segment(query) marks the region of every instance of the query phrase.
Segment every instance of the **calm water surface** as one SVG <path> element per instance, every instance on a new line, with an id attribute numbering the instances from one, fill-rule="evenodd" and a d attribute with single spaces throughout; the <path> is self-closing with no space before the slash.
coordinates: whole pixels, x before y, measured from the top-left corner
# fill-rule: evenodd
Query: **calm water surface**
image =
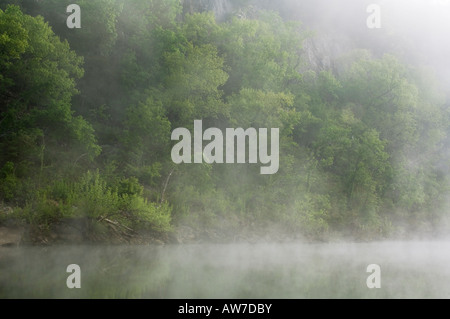
<path id="1" fill-rule="evenodd" d="M 405 242 L 318 244 L 278 244 L 190 245 L 156 247 L 142 246 L 101 246 L 4 248 L 0 249 L 0 298 L 217 298 L 397 298 L 450 298 L 450 242 Z M 81 270 L 81 289 L 68 289 L 66 282 L 68 277 L 67 268 L 69 264 L 78 264 Z M 366 281 L 371 274 L 367 272 L 367 266 L 375 263 L 381 267 L 381 289 L 368 289 Z"/>

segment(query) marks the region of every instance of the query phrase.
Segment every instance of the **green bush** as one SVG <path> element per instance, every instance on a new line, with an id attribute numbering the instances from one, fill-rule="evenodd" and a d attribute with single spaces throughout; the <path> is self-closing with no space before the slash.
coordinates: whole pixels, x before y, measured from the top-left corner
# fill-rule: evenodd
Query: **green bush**
<path id="1" fill-rule="evenodd" d="M 75 211 L 75 215 L 86 217 L 93 219 L 103 218 L 113 216 L 119 213 L 120 197 L 116 191 L 107 186 L 106 182 L 103 180 L 98 172 L 93 173 L 88 171 L 81 179 L 80 181 L 74 184 L 68 202 L 72 206 L 76 207 Z"/>
<path id="2" fill-rule="evenodd" d="M 142 196 L 143 192 L 144 189 L 142 185 L 140 185 L 138 180 L 135 176 L 130 178 L 124 179 L 119 182 L 118 190 L 118 194 L 119 196 L 128 195 L 133 195 Z"/>
<path id="3" fill-rule="evenodd" d="M 14 164 L 11 162 L 7 162 L 0 170 L 0 196 L 6 201 L 12 201 L 15 197 L 18 181 L 14 173 Z"/>
<path id="4" fill-rule="evenodd" d="M 284 215 L 284 220 L 288 229 L 294 232 L 299 232 L 308 237 L 315 238 L 319 238 L 328 232 L 329 228 L 327 217 L 330 206 L 329 200 L 327 196 L 306 194 L 303 198 L 296 201 L 295 202 L 293 211 Z"/>
<path id="5" fill-rule="evenodd" d="M 74 214 L 83 216 L 101 221 L 107 219 L 117 222 L 127 227 L 140 228 L 146 228 L 158 231 L 165 232 L 170 230 L 171 214 L 171 207 L 166 204 L 158 205 L 149 201 L 142 196 L 143 192 L 143 188 L 135 177 L 120 180 L 117 187 L 108 186 L 106 182 L 98 172 L 87 172 L 78 183 L 74 184 L 69 201 L 70 205 L 75 207 Z"/>
<path id="6" fill-rule="evenodd" d="M 90 233 L 98 231 L 104 232 L 105 228 L 100 224 L 108 224 L 135 230 L 149 230 L 163 233 L 171 230 L 171 216 L 172 208 L 167 203 L 157 204 L 149 201 L 143 197 L 143 188 L 135 177 L 120 180 L 116 186 L 108 184 L 98 171 L 94 172 L 88 171 L 77 181 L 56 180 L 51 186 L 37 190 L 33 200 L 22 208 L 17 208 L 14 215 L 27 224 L 38 226 L 41 230 L 48 229 L 63 218 L 86 219 Z"/>
<path id="7" fill-rule="evenodd" d="M 125 195 L 123 198 L 123 206 L 125 214 L 131 222 L 131 226 L 136 230 L 143 229 L 149 229 L 160 232 L 166 232 L 171 231 L 171 213 L 172 209 L 170 205 L 166 203 L 158 204 L 150 202 L 142 197 L 134 195 Z"/>

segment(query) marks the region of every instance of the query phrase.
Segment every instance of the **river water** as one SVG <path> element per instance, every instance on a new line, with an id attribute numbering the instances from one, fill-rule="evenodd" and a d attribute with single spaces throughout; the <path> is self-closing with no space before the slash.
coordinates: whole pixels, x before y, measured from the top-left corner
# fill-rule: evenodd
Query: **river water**
<path id="1" fill-rule="evenodd" d="M 184 299 L 209 298 L 268 298 L 272 299 L 337 298 L 450 298 L 450 242 L 430 242 L 335 243 L 331 244 L 306 244 L 300 243 L 274 244 L 193 245 L 159 246 L 77 246 L 2 248 L 0 252 L 0 298 L 179 298 Z M 67 272 L 67 267 L 72 264 L 80 266 L 79 277 L 80 288 L 68 289 L 67 278 L 73 274 Z M 368 288 L 367 279 L 373 275 L 369 281 L 378 280 L 380 288 Z M 375 273 L 367 272 L 367 267 L 374 264 L 380 266 L 380 271 Z"/>

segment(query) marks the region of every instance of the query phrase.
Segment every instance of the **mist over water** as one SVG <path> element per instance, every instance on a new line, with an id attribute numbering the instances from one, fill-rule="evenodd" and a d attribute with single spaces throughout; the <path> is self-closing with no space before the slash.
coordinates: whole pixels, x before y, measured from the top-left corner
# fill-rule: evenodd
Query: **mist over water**
<path id="1" fill-rule="evenodd" d="M 151 298 L 186 299 L 209 298 L 240 299 L 253 298 L 257 299 L 346 298 L 450 298 L 450 240 L 377 241 L 364 243 L 350 242 L 331 242 L 344 237 L 330 235 L 330 243 L 308 243 L 304 242 L 272 243 L 211 244 L 212 240 L 202 244 L 184 244 L 157 246 L 64 246 L 0 248 L 0 298 Z M 430 69 L 439 83 L 429 82 L 429 87 L 446 94 L 435 108 L 448 109 L 450 98 L 450 1 L 377 1 L 365 0 L 331 1 L 327 0 L 309 1 L 286 0 L 276 1 L 255 1 L 247 3 L 266 9 L 276 10 L 285 19 L 299 20 L 305 28 L 314 33 L 305 43 L 305 56 L 315 50 L 317 54 L 304 62 L 317 72 L 332 69 L 335 62 L 355 49 L 367 50 L 379 60 L 385 53 L 395 55 L 401 62 Z M 285 228 L 294 227 L 293 222 L 298 221 L 298 227 L 316 234 L 329 226 L 322 222 L 327 218 L 337 224 L 342 220 L 353 226 L 354 214 L 341 207 L 334 209 L 336 204 L 347 207 L 342 201 L 329 201 L 329 197 L 338 196 L 340 190 L 331 191 L 331 187 L 337 187 L 329 175 L 316 174 L 317 164 L 312 168 L 305 164 L 304 174 L 298 172 L 302 166 L 294 163 L 291 171 L 286 171 L 285 179 L 266 184 L 268 190 L 261 194 L 250 192 L 259 187 L 264 190 L 264 185 L 251 182 L 251 171 L 224 170 L 211 179 L 209 170 L 203 175 L 190 172 L 170 178 L 172 174 L 160 173 L 165 184 L 161 197 L 150 212 L 156 212 L 161 206 L 168 185 L 167 195 L 180 208 L 186 208 L 186 212 L 173 212 L 178 221 L 191 217 L 191 222 L 184 227 L 193 232 L 193 222 L 200 224 L 199 233 L 210 227 L 212 239 L 222 234 L 208 224 L 232 214 L 230 207 L 241 200 L 245 204 L 236 208 L 236 216 L 229 219 L 230 228 L 247 223 L 252 226 L 253 219 L 241 218 L 252 208 L 254 216 L 265 215 L 259 211 L 266 206 L 273 207 L 271 221 L 281 219 L 281 209 L 285 210 Z M 429 239 L 438 232 L 447 236 L 450 222 L 447 218 L 450 200 L 435 208 L 426 191 L 421 190 L 406 192 L 412 205 L 405 204 L 397 219 L 392 217 L 400 231 L 391 238 L 403 238 L 404 233 L 409 232 L 407 238 L 423 238 L 425 232 Z M 401 167 L 417 173 L 419 178 L 410 180 L 422 182 L 420 173 L 429 166 L 419 165 L 437 152 L 443 153 L 435 161 L 436 170 L 430 176 L 438 175 L 441 180 L 448 178 L 450 151 L 441 145 L 450 145 L 449 136 L 435 139 L 440 148 L 430 148 L 429 155 L 418 147 L 400 157 L 406 164 Z M 251 9 L 236 13 L 236 1 L 226 0 L 204 1 L 200 3 L 207 9 L 215 11 L 218 21 L 226 21 L 230 13 L 240 17 L 256 15 Z M 417 217 L 417 229 L 425 220 L 432 225 L 415 232 L 413 226 L 403 225 L 401 219 L 419 213 L 410 207 L 421 204 L 418 194 L 440 214 L 428 214 L 421 218 Z M 356 115 L 361 111 L 356 102 L 340 105 L 338 101 L 326 108 L 319 103 L 317 107 L 324 107 L 323 114 L 338 108 L 348 108 L 342 115 L 344 128 L 354 122 L 353 107 Z M 366 27 L 367 7 L 371 3 L 378 3 L 382 10 L 382 29 L 373 30 Z M 81 270 L 81 289 L 69 289 L 66 284 L 68 276 L 67 265 L 78 264 Z M 381 267 L 381 287 L 372 289 L 367 286 L 367 279 L 371 274 L 366 267 L 374 264 Z M 301 189 L 292 192 L 292 197 L 284 196 L 287 190 L 293 189 L 288 178 L 297 179 L 307 176 L 306 180 L 297 182 L 309 185 L 304 189 L 316 196 L 301 198 Z M 379 209 L 380 216 L 391 217 L 399 201 L 409 201 L 403 196 L 392 196 L 396 199 Z M 366 217 L 381 225 L 372 229 L 374 237 L 380 233 L 385 219 L 373 217 L 369 208 Z M 301 145 L 300 158 L 308 163 L 310 154 L 314 154 L 314 149 L 309 145 Z M 171 96 L 180 89 L 174 80 L 172 91 L 164 92 L 168 108 L 172 107 Z M 186 11 L 196 12 L 195 1 L 185 0 Z M 63 200 L 44 202 L 57 212 Z M 132 53 L 125 55 L 136 69 L 142 68 L 135 60 L 136 56 Z M 362 233 L 372 224 L 361 221 L 355 228 Z M 117 47 L 128 52 L 126 37 L 119 32 L 118 38 L 126 48 Z M 191 183 L 200 181 L 203 177 L 207 182 L 200 188 L 190 187 Z M 429 120 L 422 129 L 428 132 L 437 121 Z M 126 105 L 113 101 L 119 115 Z M 99 204 L 91 210 L 96 213 L 100 208 L 105 210 L 105 216 L 111 212 Z M 422 184 L 424 189 L 433 187 L 435 180 L 430 177 L 430 182 Z M 144 46 L 136 52 L 147 53 L 153 44 L 149 41 L 148 48 Z M 146 174 L 153 178 L 153 166 L 146 165 Z M 77 212 L 80 201 L 70 206 L 69 212 Z M 450 198 L 445 190 L 439 196 L 432 194 L 437 199 Z M 356 142 L 351 133 L 343 144 Z M 212 54 L 208 52 L 192 60 L 199 61 Z M 406 190 L 415 183 L 401 180 Z M 147 82 L 136 78 L 130 87 Z M 338 139 L 325 142 L 322 147 L 332 146 Z M 241 100 L 230 94 L 229 99 L 236 98 L 238 103 L 246 102 L 246 95 Z M 340 178 L 344 175 L 337 165 L 335 174 Z M 336 151 L 336 158 L 349 152 L 350 147 L 340 153 Z M 153 127 L 154 122 L 143 122 L 142 127 Z M 144 150 L 157 155 L 159 148 Z M 299 135 L 300 145 L 309 135 Z M 154 69 L 161 68 L 148 69 L 148 77 L 152 79 Z M 312 174 L 311 183 L 319 181 L 315 187 L 310 186 L 310 173 Z M 109 127 L 110 123 L 105 121 L 99 128 Z M 280 232 L 283 239 L 284 229 L 276 229 L 273 233 Z M 269 206 L 275 200 L 279 200 L 279 206 Z M 375 144 L 368 144 L 367 150 L 373 150 Z M 244 238 L 253 240 L 251 231 Z M 88 71 L 92 83 L 97 79 Z M 409 106 L 409 100 L 405 98 L 403 107 Z M 127 74 L 133 75 L 135 69 L 131 68 Z M 149 134 L 145 133 L 143 140 L 150 139 Z M 197 217 L 192 216 L 207 206 Z M 230 189 L 235 198 L 226 194 Z M 115 92 L 108 86 L 105 92 Z M 96 92 L 87 97 L 102 95 Z M 449 132 L 442 129 L 437 135 Z M 95 220 L 106 220 L 97 215 Z M 187 76 L 182 82 L 191 82 Z M 373 155 L 367 151 L 367 160 Z M 142 108 L 150 111 L 151 105 Z M 110 222 L 113 228 L 119 223 Z M 418 92 L 411 89 L 411 96 Z M 136 144 L 131 137 L 129 144 Z M 311 145 L 318 142 L 311 138 Z M 142 60 L 148 62 L 145 53 Z M 371 173 L 380 167 L 366 171 Z M 249 186 L 239 189 L 240 184 Z M 130 130 L 137 126 L 131 123 Z M 165 53 L 164 58 L 173 56 Z M 385 109 L 391 109 L 388 102 Z M 311 127 L 317 125 L 311 120 Z M 417 104 L 423 103 L 418 97 Z M 214 189 L 210 194 L 205 190 Z M 403 98 L 400 93 L 395 98 Z M 301 119 L 308 117 L 302 113 Z M 229 177 L 228 183 L 222 180 Z M 95 203 L 98 197 L 92 196 Z M 240 104 L 235 108 L 240 111 Z M 179 58 L 173 55 L 174 61 Z M 378 198 L 372 201 L 377 204 Z"/>
<path id="2" fill-rule="evenodd" d="M 450 242 L 429 242 L 403 242 L 304 244 L 300 243 L 282 244 L 191 245 L 158 247 L 121 247 L 117 246 L 99 247 L 94 246 L 4 249 L 0 250 L 0 298 L 179 298 L 183 299 L 204 298 L 356 298 L 450 298 L 450 253 Z M 65 281 L 69 275 L 66 271 L 67 266 L 74 263 L 81 267 L 81 289 L 68 289 Z M 366 282 L 368 277 L 367 266 L 377 264 L 381 269 L 381 289 L 368 289 Z"/>

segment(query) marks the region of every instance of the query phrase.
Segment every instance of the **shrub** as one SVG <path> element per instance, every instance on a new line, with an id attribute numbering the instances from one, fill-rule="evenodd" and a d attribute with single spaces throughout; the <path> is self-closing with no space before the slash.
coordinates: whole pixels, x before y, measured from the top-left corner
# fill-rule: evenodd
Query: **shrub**
<path id="1" fill-rule="evenodd" d="M 18 181 L 14 173 L 14 164 L 11 162 L 7 162 L 0 170 L 0 197 L 1 197 L 6 201 L 10 201 L 14 199 L 16 191 L 16 189 Z"/>

